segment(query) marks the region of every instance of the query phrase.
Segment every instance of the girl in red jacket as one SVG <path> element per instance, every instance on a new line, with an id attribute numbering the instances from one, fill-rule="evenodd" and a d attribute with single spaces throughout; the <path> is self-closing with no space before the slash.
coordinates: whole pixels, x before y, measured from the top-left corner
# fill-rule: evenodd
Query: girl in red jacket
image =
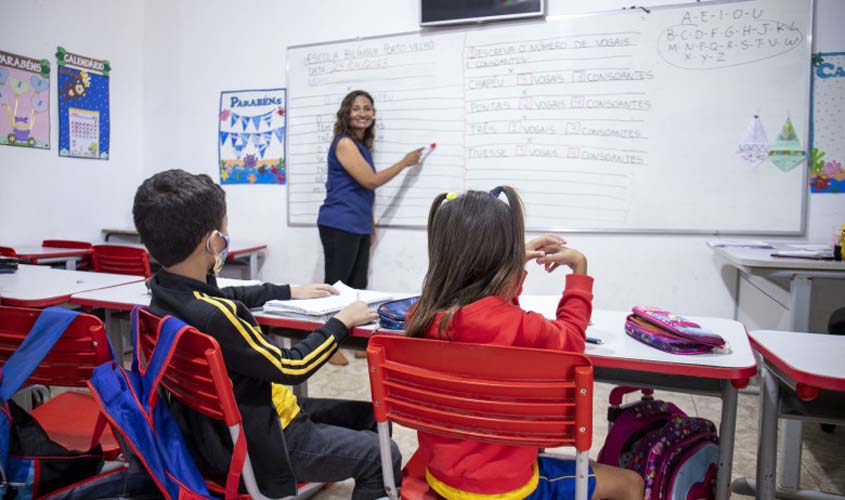
<path id="1" fill-rule="evenodd" d="M 462 195 L 442 194 L 434 199 L 428 218 L 428 242 L 429 264 L 421 295 L 406 330 L 406 335 L 464 342 L 509 345 L 583 352 L 591 310 L 593 278 L 587 275 L 587 260 L 579 251 L 566 247 L 560 238 L 548 235 L 524 243 L 524 219 L 521 201 L 513 188 L 505 186 L 486 192 L 470 191 Z M 537 448 L 483 443 L 418 432 L 419 451 L 427 466 L 426 480 L 436 492 L 450 500 L 505 500 L 574 498 L 574 461 L 541 456 Z M 549 273 L 562 264 L 574 271 L 566 277 L 566 285 L 557 309 L 556 320 L 549 320 L 536 313 L 523 311 L 517 302 L 525 275 L 524 264 L 533 259 Z M 636 472 L 599 464 L 591 464 L 589 497 L 643 500 L 643 481 Z M 504 193 L 506 201 L 498 197 Z"/>

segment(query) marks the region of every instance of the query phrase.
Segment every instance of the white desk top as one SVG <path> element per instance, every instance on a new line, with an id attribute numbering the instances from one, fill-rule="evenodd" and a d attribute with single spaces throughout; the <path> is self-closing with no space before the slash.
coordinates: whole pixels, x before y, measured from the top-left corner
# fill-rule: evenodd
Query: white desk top
<path id="1" fill-rule="evenodd" d="M 71 303 L 84 306 L 99 307 L 116 310 L 131 310 L 135 305 L 148 306 L 150 302 L 150 295 L 144 281 L 140 281 L 107 288 L 87 291 L 73 294 L 70 299 Z M 262 283 L 257 280 L 245 280 L 225 278 L 217 278 L 218 287 L 255 285 Z"/>
<path id="2" fill-rule="evenodd" d="M 812 271 L 840 271 L 845 278 L 845 261 L 820 260 L 795 258 L 772 257 L 771 254 L 775 249 L 742 248 L 738 247 L 720 247 L 714 249 L 717 255 L 722 256 L 732 264 L 736 266 L 769 268 L 776 269 L 788 269 Z"/>
<path id="3" fill-rule="evenodd" d="M 663 372 L 667 365 L 687 367 L 690 372 L 678 371 L 673 373 L 681 375 L 690 375 L 704 373 L 714 377 L 718 371 L 720 378 L 746 378 L 756 374 L 756 364 L 744 325 L 734 320 L 711 317 L 686 316 L 687 318 L 720 335 L 730 344 L 732 350 L 731 354 L 715 354 L 681 355 L 664 352 L 636 340 L 627 335 L 624 330 L 625 319 L 630 312 L 618 311 L 594 310 L 592 316 L 592 325 L 588 327 L 587 335 L 601 339 L 604 344 L 598 345 L 587 343 L 585 353 L 593 359 L 596 365 L 620 368 L 632 368 L 634 364 L 644 371 Z M 523 309 L 537 312 L 553 320 L 560 296 L 523 295 L 519 300 Z M 603 358 L 604 362 L 596 362 L 596 358 Z"/>
<path id="4" fill-rule="evenodd" d="M 585 352 L 593 361 L 595 366 L 639 371 L 735 380 L 746 380 L 756 373 L 756 364 L 744 326 L 739 322 L 727 319 L 704 317 L 690 317 L 688 318 L 719 334 L 731 344 L 732 354 L 679 355 L 667 353 L 644 344 L 628 336 L 623 330 L 627 312 L 594 310 L 592 316 L 593 325 L 588 328 L 587 335 L 601 339 L 602 345 L 587 344 Z M 523 309 L 538 312 L 549 318 L 553 318 L 560 296 L 523 295 L 519 300 Z M 320 323 L 287 318 L 277 315 L 253 312 L 259 324 L 310 331 Z M 376 324 L 353 328 L 352 336 L 367 337 L 379 332 Z"/>
<path id="5" fill-rule="evenodd" d="M 68 257 L 77 257 L 86 255 L 91 253 L 91 249 L 71 248 L 45 247 L 38 245 L 12 245 L 11 248 L 13 248 L 20 258 L 35 258 Z"/>
<path id="6" fill-rule="evenodd" d="M 19 265 L 16 273 L 10 274 L 0 274 L 0 301 L 4 304 L 37 307 L 45 307 L 51 305 L 55 305 L 68 301 L 71 294 L 135 282 L 142 282 L 143 278 L 136 276 L 55 269 L 49 267 L 28 265 Z"/>
<path id="7" fill-rule="evenodd" d="M 753 348 L 760 353 L 767 362 L 772 364 L 796 382 L 815 387 L 845 392 L 845 363 L 842 358 L 845 353 L 845 336 L 782 331 L 758 330 L 749 333 Z"/>

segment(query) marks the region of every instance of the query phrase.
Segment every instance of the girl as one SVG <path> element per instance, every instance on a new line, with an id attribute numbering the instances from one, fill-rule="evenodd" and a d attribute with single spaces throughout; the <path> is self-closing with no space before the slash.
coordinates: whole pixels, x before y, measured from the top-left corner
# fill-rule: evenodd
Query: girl
<path id="1" fill-rule="evenodd" d="M 422 292 L 406 331 L 407 335 L 463 342 L 487 343 L 583 352 L 591 308 L 593 278 L 587 275 L 587 260 L 581 253 L 564 245 L 564 241 L 550 234 L 524 243 L 524 221 L 521 201 L 513 188 L 504 186 L 489 192 L 470 191 L 460 196 L 443 194 L 435 198 L 430 210 L 428 222 L 429 265 Z M 538 455 L 538 448 L 498 445 L 458 439 L 418 432 L 419 450 L 427 466 L 427 482 L 436 492 L 449 499 L 491 500 L 565 498 L 574 498 L 574 462 Z M 566 277 L 566 286 L 558 306 L 556 320 L 548 320 L 538 314 L 521 310 L 517 300 L 525 276 L 524 263 L 533 259 L 550 272 L 562 264 L 574 271 Z M 636 472 L 592 463 L 589 496 L 610 499 L 643 499 L 643 481 Z M 507 202 L 498 198 L 503 192 Z"/>
<path id="2" fill-rule="evenodd" d="M 421 156 L 422 148 L 408 152 L 398 163 L 377 172 L 372 157 L 372 152 L 375 133 L 375 110 L 372 96 L 363 90 L 355 90 L 346 95 L 341 103 L 334 128 L 334 138 L 329 149 L 325 200 L 319 211 L 317 223 L 325 257 L 325 283 L 332 284 L 339 280 L 356 289 L 366 288 L 371 238 L 374 229 L 373 206 L 375 195 L 374 190 L 392 179 L 404 169 L 417 164 Z M 329 361 L 334 364 L 346 365 L 349 361 L 338 351 Z"/>

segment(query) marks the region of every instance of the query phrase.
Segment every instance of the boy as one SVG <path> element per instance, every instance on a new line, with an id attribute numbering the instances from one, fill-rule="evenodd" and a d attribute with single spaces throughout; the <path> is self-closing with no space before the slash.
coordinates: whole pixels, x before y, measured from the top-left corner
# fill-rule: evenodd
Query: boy
<path id="1" fill-rule="evenodd" d="M 159 316 L 172 315 L 214 337 L 221 347 L 241 415 L 249 453 L 261 493 L 274 499 L 295 494 L 297 481 L 332 482 L 354 477 L 356 482 L 352 498 L 358 500 L 372 499 L 384 496 L 377 436 L 370 403 L 333 400 L 297 399 L 285 384 L 298 384 L 308 379 L 334 353 L 350 328 L 374 320 L 374 315 L 363 302 L 354 302 L 289 350 L 282 347 L 281 342 L 263 335 L 249 309 L 272 299 L 311 298 L 338 292 L 323 284 L 298 287 L 266 283 L 258 286 L 218 288 L 214 277 L 225 261 L 228 249 L 225 192 L 206 175 L 194 175 L 181 170 L 168 170 L 145 180 L 136 192 L 133 209 L 134 222 L 140 236 L 150 253 L 163 267 L 151 280 L 151 312 Z M 207 475 L 223 485 L 233 449 L 227 428 L 173 401 L 170 405 L 198 467 Z M 395 478 L 400 476 L 401 457 L 393 461 Z M 398 447 L 392 442 L 394 457 L 400 457 Z"/>

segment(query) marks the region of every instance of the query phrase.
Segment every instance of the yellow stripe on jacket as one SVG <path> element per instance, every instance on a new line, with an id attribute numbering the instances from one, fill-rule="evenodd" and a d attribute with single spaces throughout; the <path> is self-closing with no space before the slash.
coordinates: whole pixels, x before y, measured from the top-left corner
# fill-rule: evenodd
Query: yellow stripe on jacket
<path id="1" fill-rule="evenodd" d="M 532 476 L 526 484 L 514 490 L 507 492 L 495 494 L 485 494 L 469 492 L 457 489 L 446 484 L 436 478 L 426 468 L 426 480 L 430 487 L 440 495 L 450 500 L 522 500 L 532 493 L 537 487 L 539 480 L 539 470 L 536 461 L 533 465 Z"/>
<path id="2" fill-rule="evenodd" d="M 314 371 L 329 357 L 337 350 L 337 340 L 331 335 L 321 344 L 305 357 L 301 359 L 290 359 L 283 357 L 280 349 L 266 340 L 258 327 L 241 318 L 236 314 L 237 308 L 236 304 L 232 300 L 208 296 L 199 292 L 193 292 L 196 298 L 212 305 L 222 312 L 244 339 L 250 347 L 264 357 L 279 371 L 288 376 L 299 376 L 308 374 Z"/>

